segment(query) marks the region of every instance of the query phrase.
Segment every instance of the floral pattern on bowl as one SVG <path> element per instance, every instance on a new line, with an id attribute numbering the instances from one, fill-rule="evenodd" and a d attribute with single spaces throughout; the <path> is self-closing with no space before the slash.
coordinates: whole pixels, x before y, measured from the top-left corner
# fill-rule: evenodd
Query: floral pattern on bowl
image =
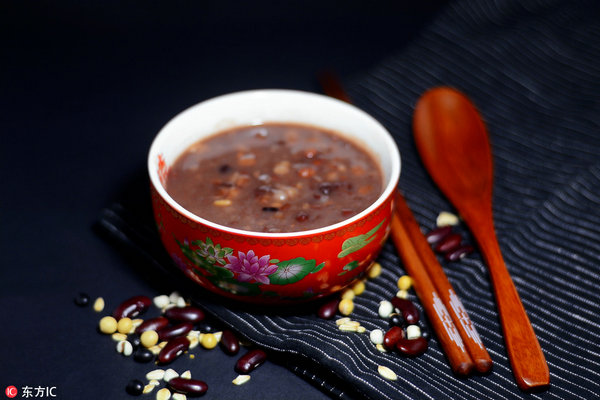
<path id="1" fill-rule="evenodd" d="M 278 297 L 290 300 L 313 298 L 332 293 L 348 285 L 361 276 L 374 259 L 373 246 L 380 247 L 389 234 L 390 204 L 382 207 L 367 218 L 349 228 L 327 233 L 307 241 L 294 239 L 282 243 L 258 239 L 249 234 L 247 238 L 233 237 L 226 232 L 206 230 L 203 226 L 191 224 L 155 194 L 153 198 L 158 230 L 165 245 L 178 266 L 184 273 L 209 290 L 231 297 L 243 296 L 251 302 L 262 302 L 266 299 Z M 321 251 L 306 250 L 318 246 Z M 186 232 L 182 237 L 173 232 Z M 315 258 L 306 257 L 307 254 L 315 254 Z"/>

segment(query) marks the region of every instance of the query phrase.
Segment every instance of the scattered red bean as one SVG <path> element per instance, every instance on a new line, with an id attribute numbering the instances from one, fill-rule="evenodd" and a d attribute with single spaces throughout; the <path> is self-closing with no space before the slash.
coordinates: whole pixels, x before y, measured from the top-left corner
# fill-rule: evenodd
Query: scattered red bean
<path id="1" fill-rule="evenodd" d="M 414 357 L 418 356 L 422 354 L 427 350 L 428 346 L 428 341 L 422 337 L 417 338 L 409 340 L 403 338 L 397 341 L 395 346 L 398 351 L 405 356 Z"/>
<path id="2" fill-rule="evenodd" d="M 239 352 L 240 344 L 238 339 L 232 331 L 226 329 L 222 331 L 221 341 L 219 342 L 220 346 L 225 353 L 229 355 L 234 355 Z"/>
<path id="3" fill-rule="evenodd" d="M 323 319 L 332 319 L 336 314 L 337 313 L 340 300 L 339 298 L 335 298 L 320 306 L 317 313 L 318 316 Z"/>
<path id="4" fill-rule="evenodd" d="M 241 374 L 246 374 L 257 368 L 259 366 L 266 360 L 267 356 L 263 350 L 259 349 L 254 349 L 249 351 L 237 360 L 235 367 L 235 371 Z"/>
<path id="5" fill-rule="evenodd" d="M 467 244 L 458 247 L 448 252 L 444 255 L 445 260 L 450 262 L 457 261 L 461 259 L 467 255 L 472 253 L 474 250 L 472 246 Z"/>
<path id="6" fill-rule="evenodd" d="M 169 324 L 169 320 L 164 317 L 160 316 L 158 317 L 146 320 L 135 329 L 135 332 L 139 334 L 149 330 L 157 331 L 165 327 Z"/>
<path id="7" fill-rule="evenodd" d="M 394 349 L 396 344 L 399 340 L 404 338 L 404 332 L 402 328 L 397 326 L 394 326 L 387 331 L 384 336 L 383 343 L 384 347 L 390 350 Z"/>
<path id="8" fill-rule="evenodd" d="M 432 245 L 435 251 L 444 255 L 444 259 L 449 262 L 457 261 L 474 251 L 474 248 L 468 244 L 462 244 L 462 238 L 460 234 L 452 232 L 452 226 L 446 225 L 434 229 L 426 234 L 427 241 Z"/>
<path id="9" fill-rule="evenodd" d="M 428 242 L 432 245 L 434 245 L 438 243 L 452 232 L 452 227 L 450 226 L 443 226 L 434 229 L 425 235 Z"/>
<path id="10" fill-rule="evenodd" d="M 403 299 L 398 297 L 395 297 L 390 300 L 392 304 L 395 308 L 399 309 L 404 319 L 408 325 L 415 324 L 419 321 L 420 314 L 418 309 L 413 302 L 407 299 Z"/>
<path id="11" fill-rule="evenodd" d="M 173 390 L 177 392 L 185 394 L 191 396 L 197 396 L 202 395 L 208 390 L 208 386 L 205 382 L 198 380 L 179 377 L 174 377 L 176 378 L 171 378 L 168 382 L 168 386 Z"/>
<path id="12" fill-rule="evenodd" d="M 196 323 L 202 321 L 205 317 L 204 311 L 199 308 L 192 306 L 188 306 L 184 307 L 173 307 L 167 310 L 164 314 L 165 317 L 172 321 Z"/>
<path id="13" fill-rule="evenodd" d="M 187 335 L 193 328 L 193 324 L 189 322 L 184 322 L 176 325 L 164 327 L 157 331 L 159 337 L 159 341 L 169 340 L 176 337 Z"/>
<path id="14" fill-rule="evenodd" d="M 136 317 L 148 309 L 152 303 L 152 301 L 149 297 L 145 296 L 134 296 L 120 304 L 113 312 L 113 317 L 118 320 L 127 317 L 132 318 Z"/>
<path id="15" fill-rule="evenodd" d="M 444 253 L 451 251 L 459 247 L 462 241 L 462 236 L 457 233 L 451 233 L 443 239 L 436 245 L 435 249 L 437 252 Z"/>
<path id="16" fill-rule="evenodd" d="M 167 364 L 173 361 L 189 348 L 190 342 L 188 338 L 184 336 L 180 336 L 170 340 L 163 348 L 158 355 L 158 362 L 161 364 Z"/>

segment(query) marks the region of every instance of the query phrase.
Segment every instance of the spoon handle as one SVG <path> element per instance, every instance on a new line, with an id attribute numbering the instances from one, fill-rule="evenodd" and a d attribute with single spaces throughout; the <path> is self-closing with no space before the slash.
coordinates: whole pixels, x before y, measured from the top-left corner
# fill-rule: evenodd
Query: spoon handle
<path id="1" fill-rule="evenodd" d="M 504 262 L 496 236 L 490 210 L 488 218 L 482 217 L 482 213 L 478 215 L 463 216 L 477 241 L 489 270 L 509 358 L 516 381 L 520 389 L 527 391 L 542 388 L 550 384 L 549 370 L 544 355 L 517 291 Z"/>

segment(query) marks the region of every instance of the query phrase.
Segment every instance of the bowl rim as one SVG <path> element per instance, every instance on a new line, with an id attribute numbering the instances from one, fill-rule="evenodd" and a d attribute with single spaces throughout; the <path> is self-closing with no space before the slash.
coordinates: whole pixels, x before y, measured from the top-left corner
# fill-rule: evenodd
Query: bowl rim
<path id="1" fill-rule="evenodd" d="M 207 226 L 213 229 L 236 235 L 240 235 L 248 237 L 274 239 L 285 239 L 319 235 L 351 225 L 369 215 L 383 205 L 396 191 L 400 176 L 401 164 L 401 157 L 396 143 L 389 131 L 377 120 L 372 116 L 354 105 L 325 95 L 306 91 L 287 89 L 256 89 L 229 93 L 210 98 L 190 106 L 177 114 L 164 124 L 152 141 L 147 159 L 147 166 L 151 184 L 161 198 L 173 209 L 186 218 L 198 224 Z M 383 133 L 380 138 L 386 142 L 385 147 L 388 151 L 390 159 L 389 177 L 381 194 L 371 205 L 359 213 L 349 218 L 333 224 L 308 230 L 288 232 L 263 232 L 239 229 L 216 223 L 192 213 L 177 203 L 168 193 L 160 181 L 159 175 L 154 163 L 160 153 L 158 148 L 160 138 L 167 133 L 172 122 L 192 112 L 206 104 L 225 100 L 230 97 L 249 96 L 257 96 L 279 95 L 289 95 L 316 99 L 349 109 L 360 117 L 367 120 Z"/>

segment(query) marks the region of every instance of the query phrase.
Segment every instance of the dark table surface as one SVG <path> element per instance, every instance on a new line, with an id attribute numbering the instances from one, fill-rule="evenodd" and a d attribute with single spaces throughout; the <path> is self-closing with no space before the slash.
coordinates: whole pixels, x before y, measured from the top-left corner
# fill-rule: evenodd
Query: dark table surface
<path id="1" fill-rule="evenodd" d="M 111 340 L 95 332 L 99 314 L 72 304 L 78 292 L 105 298 L 107 310 L 133 294 L 153 296 L 176 289 L 168 284 L 142 275 L 118 249 L 98 235 L 94 227 L 101 211 L 144 174 L 146 157 L 151 140 L 165 122 L 186 107 L 219 94 L 253 88 L 285 88 L 320 91 L 315 76 L 321 69 L 334 68 L 343 79 L 359 76 L 408 43 L 442 6 L 441 2 L 339 2 L 323 0 L 292 3 L 260 1 L 88 2 L 4 2 L 0 7 L 0 188 L 0 307 L 2 315 L 0 370 L 0 393 L 13 384 L 24 398 L 28 386 L 37 397 L 72 399 L 107 399 L 128 398 L 123 388 L 131 378 L 142 378 L 148 368 L 118 355 Z M 269 398 L 301 399 L 330 397 L 292 373 L 280 362 L 269 362 L 253 373 L 251 382 L 241 387 L 232 385 L 234 360 L 219 351 L 202 351 L 178 369 L 191 368 L 193 375 L 210 383 L 206 399 Z"/>

